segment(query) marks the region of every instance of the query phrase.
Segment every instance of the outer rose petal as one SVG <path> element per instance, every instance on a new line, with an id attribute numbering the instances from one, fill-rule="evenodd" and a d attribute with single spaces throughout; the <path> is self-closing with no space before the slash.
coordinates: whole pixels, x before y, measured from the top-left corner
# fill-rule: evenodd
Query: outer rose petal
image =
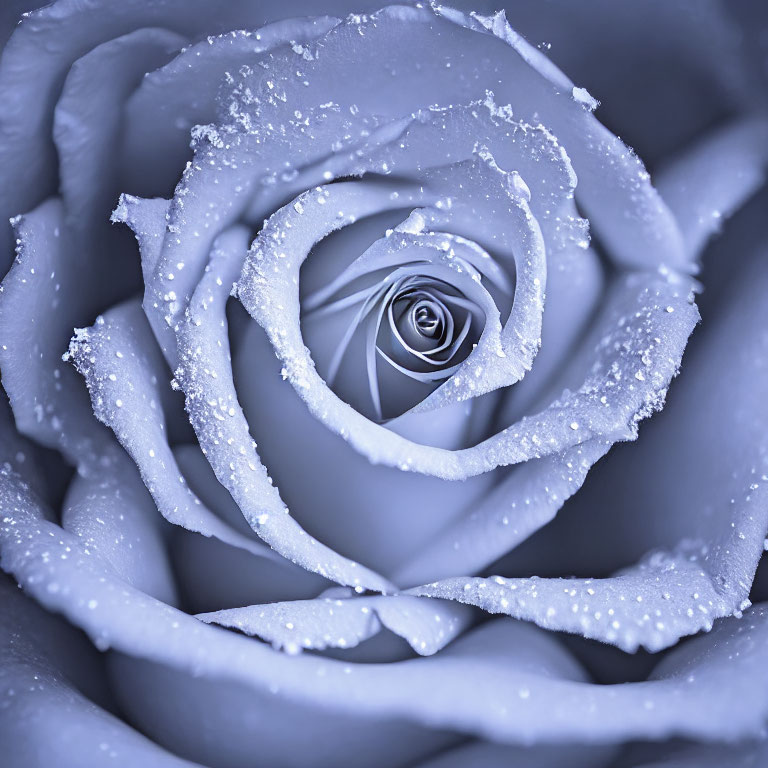
<path id="1" fill-rule="evenodd" d="M 548 629 L 567 631 L 615 645 L 628 652 L 635 652 L 640 645 L 653 652 L 673 645 L 683 636 L 711 629 L 714 618 L 737 614 L 750 603 L 736 602 L 731 595 L 721 595 L 702 561 L 702 551 L 671 553 L 655 553 L 636 566 L 608 579 L 541 579 L 537 577 L 508 579 L 497 576 L 490 578 L 457 578 L 445 580 L 411 590 L 413 594 L 451 599 L 480 607 L 488 613 L 503 613 L 519 619 L 531 620 Z"/>
<path id="2" fill-rule="evenodd" d="M 227 72 L 235 72 L 245 63 L 252 65 L 261 58 L 261 54 L 281 45 L 300 45 L 329 30 L 339 20 L 326 16 L 317 18 L 280 21 L 254 31 L 239 30 L 208 38 L 183 50 L 166 66 L 148 73 L 126 105 L 123 145 L 119 155 L 122 166 L 122 191 L 141 196 L 170 195 L 190 155 L 189 144 L 190 130 L 195 126 L 214 122 L 216 115 L 216 97 Z"/>
<path id="3" fill-rule="evenodd" d="M 3 745 L 3 764 L 5 768 L 26 768 L 54 766 L 58 768 L 99 768 L 111 762 L 125 768 L 192 768 L 196 765 L 167 752 L 88 698 L 89 694 L 100 700 L 104 698 L 102 693 L 89 682 L 89 678 L 103 682 L 103 667 L 86 641 L 67 624 L 45 612 L 2 577 L 0 581 L 0 682 L 0 741 Z"/>
<path id="4" fill-rule="evenodd" d="M 643 3 L 584 0 L 576 4 L 566 0 L 516 0 L 505 4 L 510 24 L 602 103 L 596 112 L 601 120 L 625 140 L 651 166 L 681 149 L 704 129 L 755 105 L 755 86 L 746 67 L 742 33 L 729 17 L 733 4 L 719 0 L 703 0 L 692 7 L 686 0 L 647 0 Z"/>
<path id="5" fill-rule="evenodd" d="M 66 212 L 68 225 L 82 237 L 91 238 L 103 232 L 116 195 L 116 160 L 124 117 L 123 104 L 147 71 L 163 64 L 186 42 L 186 38 L 162 29 L 142 29 L 99 45 L 74 63 L 68 74 L 54 112 L 53 134 L 59 160 L 60 189 Z"/>
<path id="6" fill-rule="evenodd" d="M 22 16 L 35 8 L 39 7 L 38 0 L 12 0 L 12 2 L 0 6 L 0 46 L 4 46 L 18 24 Z"/>
<path id="7" fill-rule="evenodd" d="M 768 118 L 762 116 L 736 121 L 707 135 L 660 172 L 658 179 L 659 190 L 678 219 L 686 248 L 691 258 L 697 258 L 710 236 L 719 230 L 723 222 L 765 183 L 768 166 Z"/>
<path id="8" fill-rule="evenodd" d="M 56 447 L 74 464 L 92 467 L 111 450 L 108 434 L 95 421 L 85 393 L 70 367 L 63 364 L 61 358 L 74 325 L 84 320 L 92 310 L 95 297 L 90 294 L 92 275 L 82 274 L 80 256 L 67 235 L 61 201 L 51 198 L 30 214 L 16 220 L 18 251 L 16 262 L 4 280 L 0 294 L 0 361 L 2 365 L 3 385 L 10 398 L 18 430 L 49 447 Z"/>
<path id="9" fill-rule="evenodd" d="M 85 476 L 75 475 L 68 489 L 61 515 L 62 527 L 79 537 L 88 550 L 102 557 L 122 579 L 144 592 L 172 605 L 177 605 L 176 589 L 164 540 L 168 532 L 132 461 L 124 454 L 116 452 L 109 470 Z"/>

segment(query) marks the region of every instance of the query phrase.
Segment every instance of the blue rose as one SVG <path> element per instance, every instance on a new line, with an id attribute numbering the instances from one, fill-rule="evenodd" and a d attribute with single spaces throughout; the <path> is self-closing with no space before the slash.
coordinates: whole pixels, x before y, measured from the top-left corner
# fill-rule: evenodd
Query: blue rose
<path id="1" fill-rule="evenodd" d="M 366 2 L 210 3 L 203 0 L 58 0 L 22 16 L 0 58 L 0 209 L 9 221 L 0 294 L 0 369 L 9 404 L 0 410 L 0 668 L 0 746 L 7 766 L 586 766 L 759 764 L 766 756 L 768 610 L 758 568 L 768 527 L 768 278 L 764 222 L 768 129 L 764 99 L 766 22 L 756 4 L 637 3 L 520 1 L 499 14 L 416 2 L 382 8 Z"/>

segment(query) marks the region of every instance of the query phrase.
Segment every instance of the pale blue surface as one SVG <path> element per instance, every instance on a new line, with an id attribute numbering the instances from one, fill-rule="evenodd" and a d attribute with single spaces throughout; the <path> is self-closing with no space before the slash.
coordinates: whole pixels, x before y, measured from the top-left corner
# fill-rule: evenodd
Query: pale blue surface
<path id="1" fill-rule="evenodd" d="M 768 20 L 761 3 L 582 0 L 520 0 L 495 16 L 490 2 L 380 7 L 368 1 L 59 0 L 13 24 L 37 3 L 9 2 L 0 10 L 0 220 L 13 219 L 2 235 L 0 313 L 0 455 L 0 667 L 0 762 L 7 768 L 417 766 L 616 766 L 758 765 L 766 753 L 768 601 L 761 560 L 768 531 L 768 234 L 766 223 Z"/>

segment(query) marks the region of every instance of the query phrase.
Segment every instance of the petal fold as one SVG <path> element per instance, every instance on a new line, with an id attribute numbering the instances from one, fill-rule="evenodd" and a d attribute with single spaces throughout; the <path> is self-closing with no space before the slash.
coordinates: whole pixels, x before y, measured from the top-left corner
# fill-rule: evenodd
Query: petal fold
<path id="1" fill-rule="evenodd" d="M 203 621 L 237 629 L 249 635 L 256 635 L 278 647 L 294 653 L 302 649 L 351 648 L 377 634 L 383 626 L 405 639 L 417 653 L 424 656 L 431 655 L 442 649 L 468 626 L 471 615 L 469 611 L 457 611 L 442 601 L 422 600 L 405 595 L 394 595 L 370 597 L 332 596 L 321 596 L 313 600 L 264 604 L 200 614 L 196 617 Z"/>

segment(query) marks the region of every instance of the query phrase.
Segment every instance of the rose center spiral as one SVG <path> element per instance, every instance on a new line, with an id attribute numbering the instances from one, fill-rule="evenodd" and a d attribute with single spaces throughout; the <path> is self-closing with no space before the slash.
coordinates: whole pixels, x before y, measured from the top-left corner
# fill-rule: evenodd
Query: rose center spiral
<path id="1" fill-rule="evenodd" d="M 438 338 L 442 332 L 444 327 L 444 317 L 442 308 L 434 302 L 427 299 L 423 299 L 414 303 L 410 313 L 409 318 L 414 327 L 424 336 L 433 339 Z"/>

